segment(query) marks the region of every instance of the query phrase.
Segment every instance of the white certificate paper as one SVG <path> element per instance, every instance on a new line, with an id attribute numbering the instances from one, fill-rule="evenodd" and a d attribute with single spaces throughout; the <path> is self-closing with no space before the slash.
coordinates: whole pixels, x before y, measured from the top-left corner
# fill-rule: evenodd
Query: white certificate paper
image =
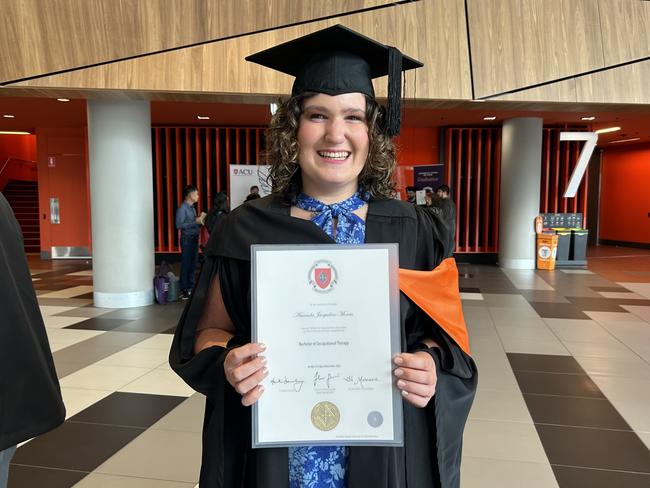
<path id="1" fill-rule="evenodd" d="M 403 445 L 402 400 L 393 378 L 392 356 L 400 351 L 399 296 L 397 277 L 398 265 L 398 244 L 369 244 L 365 245 L 337 245 L 251 246 L 252 340 L 266 343 L 269 374 L 263 382 L 265 391 L 253 408 L 253 448 L 299 445 Z"/>

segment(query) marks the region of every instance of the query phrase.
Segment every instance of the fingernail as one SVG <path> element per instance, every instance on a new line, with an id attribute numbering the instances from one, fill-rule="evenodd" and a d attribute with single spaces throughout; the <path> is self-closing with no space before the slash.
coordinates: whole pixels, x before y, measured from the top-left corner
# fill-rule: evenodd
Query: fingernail
<path id="1" fill-rule="evenodd" d="M 402 390 L 401 392 L 402 396 L 406 397 L 410 394 L 406 391 Z"/>
<path id="2" fill-rule="evenodd" d="M 262 364 L 266 364 L 267 362 L 267 358 L 265 357 L 260 357 Z"/>
<path id="3" fill-rule="evenodd" d="M 404 381 L 400 380 L 397 382 L 397 386 L 401 388 L 405 387 L 406 385 L 406 383 Z"/>
<path id="4" fill-rule="evenodd" d="M 259 347 L 263 350 L 265 350 L 267 346 L 265 346 L 267 345 L 263 343 L 259 343 Z"/>
<path id="5" fill-rule="evenodd" d="M 268 367 L 267 369 L 266 367 L 262 369 L 263 374 L 266 375 L 268 372 Z"/>
<path id="6" fill-rule="evenodd" d="M 259 385 L 259 391 L 261 394 L 264 390 L 264 386 L 263 385 Z"/>
<path id="7" fill-rule="evenodd" d="M 402 376 L 403 374 L 403 370 L 399 369 L 396 369 L 394 372 L 395 375 L 398 376 Z"/>
<path id="8" fill-rule="evenodd" d="M 394 362 L 399 365 L 403 363 L 403 359 L 399 356 L 398 356 L 394 358 Z"/>

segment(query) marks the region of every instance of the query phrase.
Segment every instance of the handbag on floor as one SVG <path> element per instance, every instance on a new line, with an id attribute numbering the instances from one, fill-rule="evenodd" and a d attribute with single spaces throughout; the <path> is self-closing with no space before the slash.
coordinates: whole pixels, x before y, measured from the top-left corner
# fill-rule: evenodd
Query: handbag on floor
<path id="1" fill-rule="evenodd" d="M 160 266 L 158 274 L 154 278 L 153 283 L 154 287 L 155 299 L 157 303 L 162 305 L 167 304 L 168 300 L 169 286 L 170 281 L 167 274 L 169 267 L 164 261 Z"/>

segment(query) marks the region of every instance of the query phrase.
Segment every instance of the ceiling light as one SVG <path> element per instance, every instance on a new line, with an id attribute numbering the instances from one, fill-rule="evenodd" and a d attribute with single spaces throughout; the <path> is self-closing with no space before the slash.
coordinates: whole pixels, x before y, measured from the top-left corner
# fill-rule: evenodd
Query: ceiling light
<path id="1" fill-rule="evenodd" d="M 610 141 L 610 144 L 622 143 L 627 142 L 637 141 L 641 139 L 638 137 L 635 138 L 621 139 L 620 140 Z"/>
<path id="2" fill-rule="evenodd" d="M 71 100 L 67 98 L 57 98 L 57 101 L 62 102 L 68 102 Z"/>
<path id="3" fill-rule="evenodd" d="M 482 99 L 474 99 L 470 101 L 474 102 L 486 102 L 486 100 Z"/>
<path id="4" fill-rule="evenodd" d="M 484 119 L 483 120 L 487 121 L 491 121 L 496 120 L 496 116 L 486 116 L 482 118 Z"/>
<path id="5" fill-rule="evenodd" d="M 586 117 L 582 117 L 581 120 L 584 121 L 592 121 L 596 119 L 596 117 L 594 116 L 588 116 Z"/>
<path id="6" fill-rule="evenodd" d="M 0 134 L 7 135 L 27 135 L 31 134 L 30 132 L 20 131 L 0 131 Z"/>
<path id="7" fill-rule="evenodd" d="M 608 127 L 610 128 L 605 128 L 596 130 L 595 133 L 600 134 L 614 132 L 618 131 L 622 128 L 620 127 Z"/>
<path id="8" fill-rule="evenodd" d="M 210 120 L 210 117 L 208 116 L 197 115 L 197 119 L 200 120 Z"/>
<path id="9" fill-rule="evenodd" d="M 8 119 L 15 118 L 15 116 L 11 114 L 4 114 L 3 117 L 6 118 L 10 118 Z"/>

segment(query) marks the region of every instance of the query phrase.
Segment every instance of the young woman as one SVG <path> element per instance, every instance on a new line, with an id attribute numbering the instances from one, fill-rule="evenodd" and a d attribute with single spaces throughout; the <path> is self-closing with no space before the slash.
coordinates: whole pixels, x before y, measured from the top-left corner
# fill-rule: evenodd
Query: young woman
<path id="1" fill-rule="evenodd" d="M 267 141 L 273 195 L 243 205 L 221 221 L 220 230 L 229 238 L 211 241 L 206 250 L 207 258 L 193 299 L 180 320 L 170 355 L 170 364 L 185 381 L 206 396 L 201 487 L 350 487 L 459 487 L 462 433 L 476 387 L 476 368 L 468 353 L 466 333 L 456 312 L 435 321 L 420 298 L 405 292 L 400 297 L 403 353 L 393 358 L 395 380 L 404 400 L 405 447 L 306 446 L 251 450 L 251 407 L 264 393 L 263 383 L 268 374 L 264 357 L 265 345 L 250 342 L 250 244 L 399 243 L 400 268 L 414 270 L 405 275 L 405 283 L 416 273 L 422 273 L 421 290 L 431 290 L 430 277 L 452 250 L 446 249 L 448 231 L 443 221 L 429 210 L 395 200 L 392 174 L 396 165 L 395 152 L 384 111 L 374 98 L 370 73 L 386 74 L 387 48 L 338 25 L 261 53 L 254 61 L 274 67 L 287 58 L 287 47 L 298 67 L 282 69 L 296 76 L 292 97 L 281 105 L 271 121 Z M 434 290 L 426 299 L 438 294 L 452 297 L 448 311 L 459 306 L 457 283 Z M 383 58 L 384 70 L 370 65 Z M 455 267 L 447 260 L 444 266 L 453 274 Z M 362 46 L 361 51 L 350 52 L 350 46 Z"/>

